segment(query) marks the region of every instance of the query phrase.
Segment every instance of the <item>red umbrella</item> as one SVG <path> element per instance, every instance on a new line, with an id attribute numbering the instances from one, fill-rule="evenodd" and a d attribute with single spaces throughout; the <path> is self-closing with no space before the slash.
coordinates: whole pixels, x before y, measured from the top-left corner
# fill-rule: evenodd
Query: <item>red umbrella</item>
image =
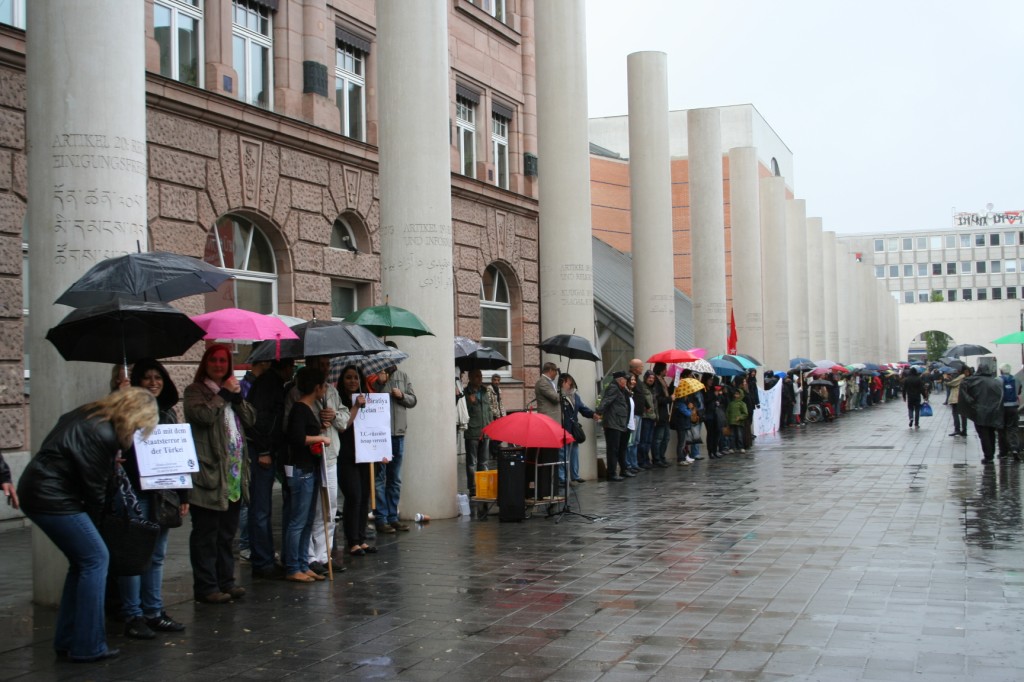
<path id="1" fill-rule="evenodd" d="M 496 420 L 482 429 L 483 433 L 494 440 L 532 448 L 560 448 L 564 444 L 574 442 L 574 438 L 551 417 L 532 411 L 514 413 Z"/>
<path id="2" fill-rule="evenodd" d="M 686 350 L 670 349 L 653 355 L 646 361 L 649 363 L 661 363 L 670 364 L 692 362 L 701 359 L 698 355 Z"/>

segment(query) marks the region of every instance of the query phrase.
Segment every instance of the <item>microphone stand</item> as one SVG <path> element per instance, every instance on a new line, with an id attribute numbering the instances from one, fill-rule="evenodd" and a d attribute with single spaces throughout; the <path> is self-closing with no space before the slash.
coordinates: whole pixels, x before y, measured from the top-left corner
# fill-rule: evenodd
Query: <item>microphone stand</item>
<path id="1" fill-rule="evenodd" d="M 563 402 L 569 399 L 562 393 L 562 382 L 559 380 L 557 388 L 561 421 L 563 428 L 561 453 L 564 458 L 561 463 L 564 470 L 564 480 L 562 486 L 564 494 L 562 509 L 554 514 L 556 524 L 560 523 L 567 515 L 578 516 L 587 520 L 592 523 L 603 518 L 578 512 L 572 510 L 569 503 L 570 477 L 570 459 L 568 449 L 567 432 L 565 428 L 565 415 Z M 568 359 L 566 375 L 571 364 L 571 358 Z M 572 410 L 576 411 L 574 395 Z"/>

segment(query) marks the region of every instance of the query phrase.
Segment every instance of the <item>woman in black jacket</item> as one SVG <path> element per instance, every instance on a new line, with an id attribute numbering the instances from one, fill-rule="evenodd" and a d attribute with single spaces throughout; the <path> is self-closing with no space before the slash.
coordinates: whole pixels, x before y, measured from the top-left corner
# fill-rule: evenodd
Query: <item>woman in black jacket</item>
<path id="1" fill-rule="evenodd" d="M 58 655 L 79 662 L 93 662 L 117 656 L 120 652 L 107 647 L 104 624 L 104 602 L 109 553 L 96 525 L 105 503 L 118 452 L 132 447 L 134 433 L 141 429 L 147 437 L 158 422 L 157 401 L 147 390 L 128 387 L 62 416 L 20 478 L 18 490 L 22 508 L 28 518 L 46 534 L 67 557 L 69 565 L 56 623 L 54 645 Z"/>

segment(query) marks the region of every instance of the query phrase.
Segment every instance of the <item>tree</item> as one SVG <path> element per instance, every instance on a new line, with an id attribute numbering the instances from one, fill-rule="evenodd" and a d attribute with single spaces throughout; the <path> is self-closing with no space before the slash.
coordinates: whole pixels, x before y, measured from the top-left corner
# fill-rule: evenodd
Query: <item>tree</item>
<path id="1" fill-rule="evenodd" d="M 944 302 L 944 297 L 941 291 L 937 290 L 933 290 L 931 293 L 930 302 Z"/>
<path id="2" fill-rule="evenodd" d="M 940 331 L 928 331 L 921 334 L 925 342 L 928 362 L 937 360 L 944 355 L 949 346 L 952 337 Z"/>

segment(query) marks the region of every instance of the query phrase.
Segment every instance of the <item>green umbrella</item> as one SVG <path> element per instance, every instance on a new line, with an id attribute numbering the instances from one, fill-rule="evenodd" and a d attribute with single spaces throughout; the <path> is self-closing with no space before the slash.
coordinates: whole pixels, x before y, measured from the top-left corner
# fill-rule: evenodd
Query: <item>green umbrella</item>
<path id="1" fill-rule="evenodd" d="M 434 335 L 420 318 L 408 310 L 385 303 L 384 305 L 370 307 L 355 311 L 344 318 L 346 322 L 357 324 L 382 337 L 395 336 L 413 336 Z"/>
<path id="2" fill-rule="evenodd" d="M 1008 334 L 991 342 L 997 345 L 1004 344 L 1024 344 L 1024 331 L 1019 331 Z"/>

